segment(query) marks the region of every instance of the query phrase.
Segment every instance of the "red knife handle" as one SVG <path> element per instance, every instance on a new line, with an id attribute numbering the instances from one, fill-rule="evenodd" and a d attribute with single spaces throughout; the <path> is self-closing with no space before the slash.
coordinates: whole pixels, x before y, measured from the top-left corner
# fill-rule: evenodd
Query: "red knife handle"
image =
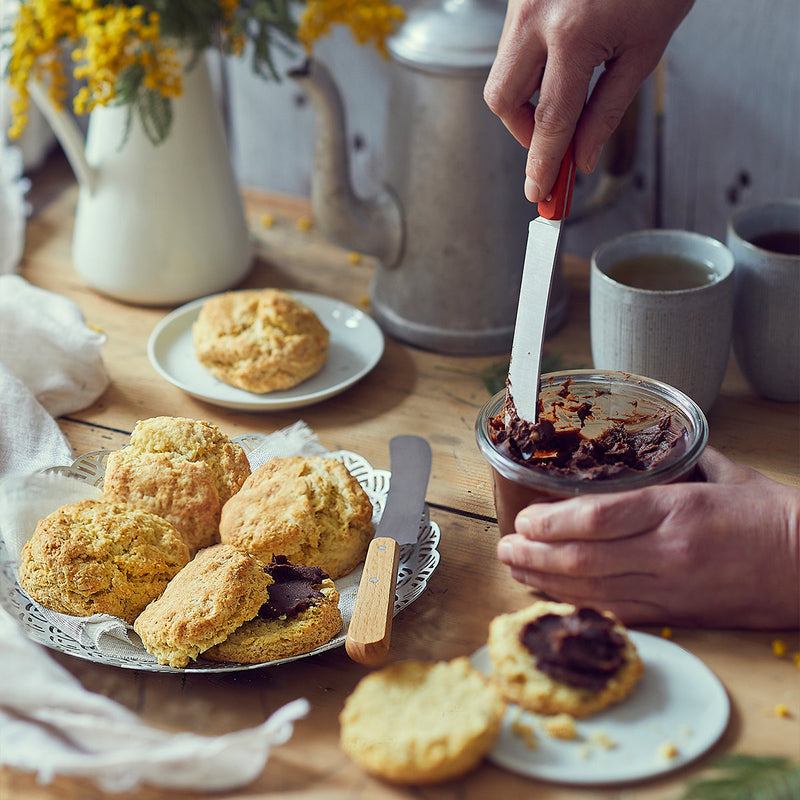
<path id="1" fill-rule="evenodd" d="M 545 219 L 558 220 L 568 217 L 571 209 L 573 191 L 575 179 L 574 144 L 574 140 L 570 140 L 567 151 L 563 157 L 556 182 L 546 200 L 538 202 L 538 214 Z"/>
<path id="2" fill-rule="evenodd" d="M 345 649 L 352 660 L 370 666 L 379 666 L 387 660 L 390 643 L 399 560 L 399 545 L 394 539 L 387 537 L 376 537 L 371 542 L 367 552 L 362 575 L 345 642 Z"/>

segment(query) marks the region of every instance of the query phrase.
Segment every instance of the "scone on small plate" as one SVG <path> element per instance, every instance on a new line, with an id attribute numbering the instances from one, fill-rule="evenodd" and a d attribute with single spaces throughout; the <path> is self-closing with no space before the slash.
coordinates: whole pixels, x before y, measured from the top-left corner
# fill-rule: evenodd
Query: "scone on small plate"
<path id="1" fill-rule="evenodd" d="M 190 561 L 190 551 L 182 537 L 169 522 L 151 513 L 122 504 L 88 499 L 63 506 L 39 521 L 32 536 L 23 548 L 20 559 L 19 582 L 28 595 L 45 607 L 60 613 L 78 616 L 90 616 L 96 613 L 113 615 L 132 623 L 144 608 L 162 593 L 170 580 Z"/>
<path id="2" fill-rule="evenodd" d="M 492 668 L 492 678 L 508 701 L 535 713 L 550 715 L 565 713 L 577 718 L 589 716 L 627 697 L 644 671 L 642 662 L 624 627 L 613 615 L 564 603 L 539 601 L 524 609 L 494 618 L 489 626 L 488 651 Z"/>
<path id="3" fill-rule="evenodd" d="M 252 393 L 261 394 L 291 388 L 318 372 L 327 360 L 329 348 L 329 333 L 314 312 L 291 294 L 277 289 L 254 289 L 226 293 L 209 298 L 204 304 L 192 328 L 193 341 L 197 360 L 221 381 Z"/>
<path id="4" fill-rule="evenodd" d="M 476 767 L 493 746 L 501 726 L 505 705 L 499 690 L 464 657 L 436 662 L 402 661 L 370 673 L 360 681 L 346 701 L 340 716 L 340 742 L 344 751 L 365 770 L 387 781 L 403 784 L 421 784 L 441 782 L 462 775 Z"/>
<path id="5" fill-rule="evenodd" d="M 223 506 L 220 523 L 220 536 L 222 541 L 236 546 L 268 562 L 275 555 L 285 555 L 291 563 L 312 566 L 319 566 L 334 580 L 348 573 L 363 560 L 374 533 L 372 505 L 363 488 L 342 463 L 331 458 L 292 456 L 272 459 L 255 471 L 244 483 L 241 490 Z"/>
<path id="6" fill-rule="evenodd" d="M 104 497 L 110 501 L 123 502 L 158 515 L 169 521 L 184 537 L 192 553 L 202 548 L 219 542 L 219 519 L 223 504 L 239 490 L 251 471 L 245 451 L 239 444 L 233 442 L 213 423 L 181 417 L 162 416 L 138 421 L 132 433 L 129 446 L 109 454 L 106 461 L 103 488 Z"/>

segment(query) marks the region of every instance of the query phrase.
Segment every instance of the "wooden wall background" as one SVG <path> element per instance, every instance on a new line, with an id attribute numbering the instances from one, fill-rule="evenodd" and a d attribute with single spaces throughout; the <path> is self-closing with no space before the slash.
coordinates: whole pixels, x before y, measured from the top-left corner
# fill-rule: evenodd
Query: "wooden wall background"
<path id="1" fill-rule="evenodd" d="M 700 231 L 724 240 L 726 219 L 737 206 L 780 197 L 800 196 L 800 0 L 696 0 L 695 6 L 673 38 L 656 75 L 647 80 L 640 93 L 632 167 L 624 179 L 605 180 L 600 172 L 578 178 L 573 215 L 565 229 L 565 250 L 587 256 L 601 242 L 626 231 L 650 227 L 674 227 Z M 232 156 L 239 181 L 244 185 L 281 193 L 308 196 L 311 181 L 314 119 L 302 93 L 288 78 L 276 84 L 254 76 L 246 59 L 213 64 L 228 123 Z M 329 66 L 339 82 L 347 112 L 354 187 L 363 196 L 374 194 L 382 180 L 384 136 L 387 124 L 402 124 L 387 106 L 387 89 L 393 67 L 370 49 L 356 46 L 347 31 L 339 30 L 319 44 L 315 55 Z M 612 204 L 582 213 L 599 191 L 614 198 Z M 41 120 L 32 119 L 31 138 L 46 136 Z M 33 162 L 44 146 L 29 142 L 26 147 Z M 522 191 L 522 176 L 508 191 Z M 290 62 L 277 59 L 284 68 Z"/>

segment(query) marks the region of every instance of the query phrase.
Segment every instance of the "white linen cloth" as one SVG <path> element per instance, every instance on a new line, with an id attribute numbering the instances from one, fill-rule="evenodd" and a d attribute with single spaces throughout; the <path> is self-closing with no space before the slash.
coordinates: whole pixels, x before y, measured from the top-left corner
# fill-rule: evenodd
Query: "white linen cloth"
<path id="1" fill-rule="evenodd" d="M 27 472 L 53 465 L 71 463 L 71 450 L 54 418 L 87 407 L 101 395 L 108 385 L 108 378 L 102 362 L 101 349 L 107 337 L 88 326 L 79 307 L 69 299 L 32 285 L 19 275 L 0 275 L 0 475 Z"/>
<path id="2" fill-rule="evenodd" d="M 261 726 L 211 738 L 188 733 L 171 734 L 143 724 L 136 715 L 112 700 L 88 691 L 67 671 L 54 662 L 43 647 L 28 640 L 10 614 L 0 607 L 0 652 L 2 656 L 2 678 L 0 682 L 0 762 L 25 771 L 35 771 L 42 782 L 48 782 L 56 774 L 89 777 L 106 791 L 127 791 L 145 782 L 159 787 L 204 790 L 225 790 L 248 784 L 263 770 L 271 748 L 289 740 L 294 722 L 307 714 L 310 707 L 306 698 L 298 698 L 275 711 Z M 36 521 L 67 502 L 98 495 L 98 490 L 89 484 L 60 474 L 8 475 L 0 481 L 0 532 L 15 575 L 21 549 L 34 530 Z M 137 636 L 124 621 L 103 614 L 83 619 L 40 609 L 50 622 L 86 645 L 92 645 L 112 654 L 144 653 Z M 311 429 L 302 421 L 272 434 L 248 456 L 254 469 L 269 459 L 281 455 L 320 455 L 326 452 Z"/>

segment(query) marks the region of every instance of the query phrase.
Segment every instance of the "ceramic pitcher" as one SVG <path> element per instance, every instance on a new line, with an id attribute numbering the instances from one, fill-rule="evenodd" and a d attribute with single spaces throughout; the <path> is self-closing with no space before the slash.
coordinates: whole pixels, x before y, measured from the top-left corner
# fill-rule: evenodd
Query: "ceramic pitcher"
<path id="1" fill-rule="evenodd" d="M 149 140 L 136 116 L 125 136 L 128 107 L 97 107 L 91 114 L 86 138 L 68 112 L 54 108 L 40 87 L 31 86 L 31 96 L 51 123 L 80 183 L 71 254 L 76 271 L 93 289 L 120 300 L 141 305 L 167 305 L 181 303 L 235 286 L 248 272 L 253 258 L 242 204 L 231 165 L 221 115 L 212 88 L 206 59 L 200 56 L 183 76 L 183 94 L 172 102 L 174 120 L 166 140 L 156 145 Z M 189 54 L 183 55 L 182 64 L 189 64 Z"/>

